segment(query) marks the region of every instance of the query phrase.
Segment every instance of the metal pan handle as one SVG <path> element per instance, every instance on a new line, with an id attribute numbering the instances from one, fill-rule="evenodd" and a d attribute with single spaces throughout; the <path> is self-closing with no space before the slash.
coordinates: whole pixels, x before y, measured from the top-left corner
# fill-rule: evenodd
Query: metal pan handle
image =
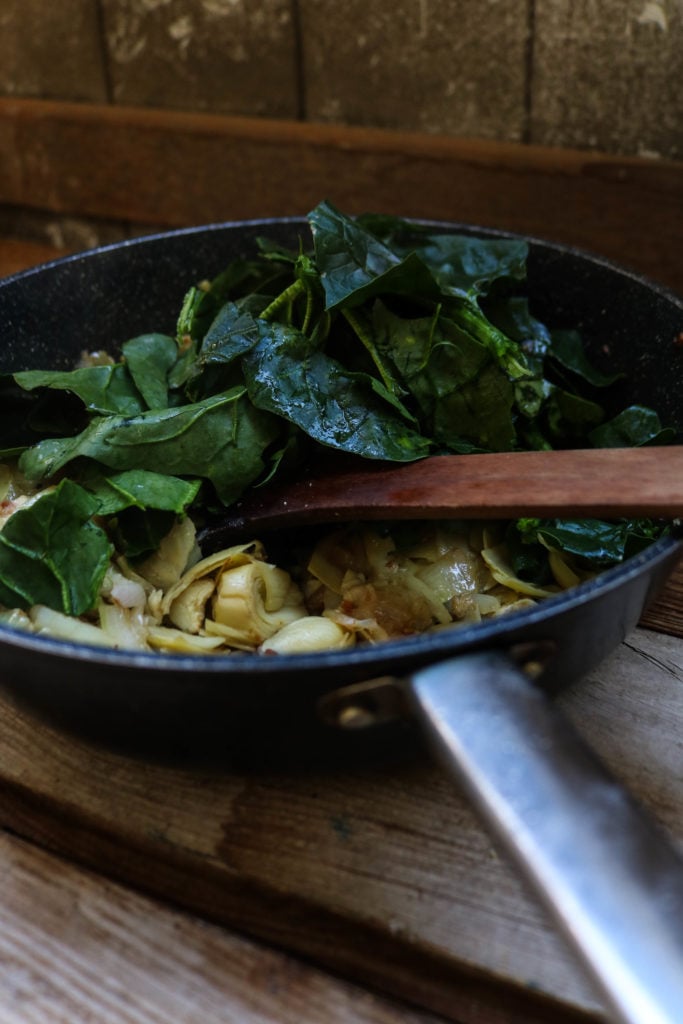
<path id="1" fill-rule="evenodd" d="M 460 657 L 417 672 L 406 683 L 410 703 L 442 761 L 469 793 L 490 828 L 538 892 L 586 963 L 613 1013 L 614 1020 L 630 1024 L 680 1024 L 683 1019 L 683 862 L 660 830 L 619 786 L 547 697 L 503 653 L 487 652 Z"/>

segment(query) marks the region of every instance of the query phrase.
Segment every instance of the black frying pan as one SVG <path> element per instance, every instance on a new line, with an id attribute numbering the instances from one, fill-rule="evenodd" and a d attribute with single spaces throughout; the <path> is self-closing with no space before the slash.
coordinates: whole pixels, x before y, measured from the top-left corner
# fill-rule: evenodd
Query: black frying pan
<path id="1" fill-rule="evenodd" d="M 198 657 L 104 651 L 0 628 L 3 683 L 15 696 L 64 723 L 105 737 L 149 743 L 163 737 L 181 745 L 248 745 L 261 752 L 309 741 L 329 750 L 331 737 L 353 752 L 362 732 L 372 745 L 384 736 L 416 731 L 428 739 L 472 795 L 494 831 L 543 896 L 591 968 L 618 1020 L 643 1024 L 672 1024 L 683 1019 L 683 865 L 557 714 L 546 694 L 576 680 L 622 641 L 681 553 L 679 541 L 670 537 L 592 581 L 525 611 L 482 624 L 350 651 L 268 658 L 248 655 Z M 234 256 L 252 254 L 251 238 L 261 233 L 290 246 L 309 231 L 302 220 L 280 220 L 213 226 L 158 235 L 70 257 L 0 282 L 0 371 L 39 367 L 71 367 L 83 349 L 112 348 L 145 330 L 173 332 L 180 301 L 189 284 L 216 275 Z M 636 400 L 655 407 L 664 421 L 683 429 L 682 300 L 606 262 L 566 248 L 530 240 L 529 290 L 537 316 L 551 324 L 580 327 L 596 357 L 626 374 L 621 401 Z M 444 229 L 491 235 L 490 231 L 443 224 Z"/>

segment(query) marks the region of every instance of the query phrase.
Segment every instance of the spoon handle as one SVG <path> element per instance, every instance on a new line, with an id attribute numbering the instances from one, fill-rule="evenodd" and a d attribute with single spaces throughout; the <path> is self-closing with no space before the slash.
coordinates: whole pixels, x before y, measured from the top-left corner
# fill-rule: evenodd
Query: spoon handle
<path id="1" fill-rule="evenodd" d="M 391 464 L 357 460 L 352 468 L 253 491 L 229 510 L 227 517 L 213 530 L 224 534 L 324 522 L 357 520 L 438 518 L 503 519 L 523 516 L 620 518 L 641 516 L 670 519 L 683 515 L 683 446 L 520 452 L 437 456 L 405 464 Z"/>

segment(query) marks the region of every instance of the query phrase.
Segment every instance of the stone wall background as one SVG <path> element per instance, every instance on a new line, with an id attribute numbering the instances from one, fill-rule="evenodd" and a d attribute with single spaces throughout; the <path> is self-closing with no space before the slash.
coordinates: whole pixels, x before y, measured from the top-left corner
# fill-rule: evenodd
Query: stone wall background
<path id="1" fill-rule="evenodd" d="M 2 0 L 0 7 L 0 95 L 139 106 L 367 126 L 593 150 L 616 154 L 683 159 L 683 0 L 115 0 Z"/>

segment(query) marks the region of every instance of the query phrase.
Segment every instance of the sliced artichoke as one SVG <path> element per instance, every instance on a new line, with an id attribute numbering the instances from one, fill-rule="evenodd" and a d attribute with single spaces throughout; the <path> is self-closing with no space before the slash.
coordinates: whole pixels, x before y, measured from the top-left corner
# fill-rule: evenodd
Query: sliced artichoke
<path id="1" fill-rule="evenodd" d="M 204 577 L 193 581 L 171 602 L 168 613 L 169 620 L 178 628 L 192 634 L 198 634 L 203 627 L 206 616 L 206 610 L 207 604 L 215 589 L 215 581 L 209 577 Z"/>
<path id="2" fill-rule="evenodd" d="M 250 542 L 221 550 L 194 563 L 164 594 L 161 609 L 164 615 L 168 614 L 172 604 L 186 588 L 201 578 L 207 578 L 215 580 L 222 571 L 238 566 L 248 564 L 255 560 L 261 561 L 265 559 L 265 553 L 262 545 L 258 542 Z"/>
<path id="3" fill-rule="evenodd" d="M 344 628 L 329 618 L 322 616 L 303 616 L 281 628 L 260 645 L 259 652 L 267 654 L 302 653 L 334 649 L 346 648 L 354 645 L 355 641 L 354 633 Z"/>
<path id="4" fill-rule="evenodd" d="M 148 638 L 151 648 L 181 654 L 206 654 L 215 653 L 223 647 L 224 642 L 221 637 L 201 636 L 186 633 L 182 630 L 160 626 L 151 626 L 148 633 Z"/>
<path id="5" fill-rule="evenodd" d="M 28 613 L 35 633 L 84 644 L 109 647 L 116 646 L 112 638 L 107 635 L 104 630 L 92 624 L 41 605 L 34 605 Z"/>
<path id="6" fill-rule="evenodd" d="M 177 520 L 173 527 L 162 540 L 158 550 L 138 566 L 138 573 L 147 580 L 156 588 L 166 591 L 178 581 L 193 559 L 193 555 L 198 551 L 195 527 L 189 516 Z"/>
<path id="7" fill-rule="evenodd" d="M 223 570 L 218 578 L 212 602 L 212 621 L 226 637 L 238 640 L 244 645 L 256 648 L 265 640 L 289 623 L 306 615 L 302 594 L 287 572 L 268 563 L 255 560 L 247 564 Z"/>
<path id="8" fill-rule="evenodd" d="M 516 593 L 532 597 L 549 597 L 558 592 L 561 588 L 555 584 L 547 587 L 541 587 L 518 578 L 509 563 L 505 546 L 500 544 L 495 546 L 484 548 L 481 553 L 495 580 Z"/>

